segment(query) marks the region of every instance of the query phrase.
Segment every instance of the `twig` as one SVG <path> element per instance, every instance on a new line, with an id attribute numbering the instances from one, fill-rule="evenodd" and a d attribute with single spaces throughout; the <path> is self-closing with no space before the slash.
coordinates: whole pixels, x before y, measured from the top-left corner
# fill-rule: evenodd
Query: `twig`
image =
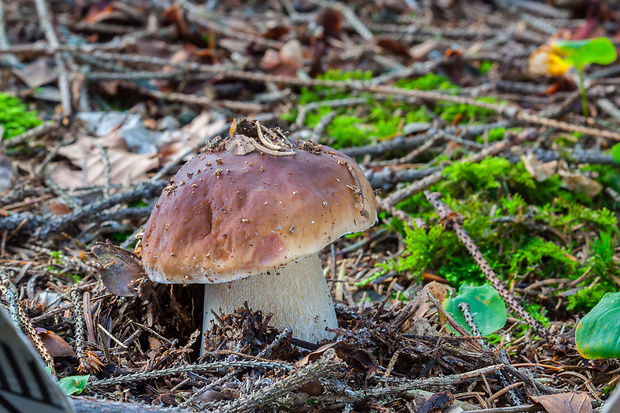
<path id="1" fill-rule="evenodd" d="M 112 412 L 135 413 L 192 413 L 188 410 L 176 408 L 168 408 L 160 406 L 153 406 L 142 403 L 119 402 L 88 397 L 80 396 L 69 399 L 75 413 L 108 413 Z M 90 382 L 87 386 L 90 387 Z"/>
<path id="2" fill-rule="evenodd" d="M 48 132 L 53 130 L 59 126 L 54 121 L 46 121 L 40 125 L 10 139 L 2 140 L 1 145 L 6 148 L 17 146 L 29 141 L 29 140 L 40 136 Z"/>
<path id="3" fill-rule="evenodd" d="M 0 1 L 0 48 L 4 49 L 10 47 L 7 39 L 5 23 L 5 18 L 4 1 Z M 13 54 L 7 54 L 2 60 L 8 65 L 13 67 L 18 68 L 22 65 Z"/>
<path id="4" fill-rule="evenodd" d="M 458 306 L 462 313 L 471 331 L 473 336 L 479 336 L 481 335 L 471 313 L 469 305 L 465 302 L 461 302 Z M 515 405 L 522 405 L 523 401 L 519 397 L 514 389 L 510 389 L 506 391 L 508 391 L 511 402 Z M 502 371 L 496 372 L 496 377 L 498 378 L 504 389 L 508 389 L 510 384 L 506 377 Z M 488 351 L 489 349 L 484 340 L 481 339 L 476 341 L 483 349 Z M 490 403 L 491 399 L 487 400 L 487 402 Z M 496 399 L 501 394 L 497 394 Z M 504 360 L 505 363 L 508 360 Z"/>
<path id="5" fill-rule="evenodd" d="M 79 362 L 79 370 L 82 372 L 86 372 L 90 370 L 88 366 L 88 360 L 85 352 L 84 331 L 84 309 L 82 305 L 82 296 L 78 288 L 74 285 L 71 289 L 70 293 L 72 305 L 73 305 L 72 312 L 73 317 L 72 318 L 75 328 L 75 342 L 76 352 Z"/>
<path id="6" fill-rule="evenodd" d="M 0 279 L 3 283 L 0 283 L 0 296 L 6 300 L 8 312 L 14 323 L 18 327 L 20 327 L 20 323 L 18 305 L 17 294 L 7 275 L 3 272 L 0 271 Z"/>
<path id="7" fill-rule="evenodd" d="M 0 283 L 0 297 L 5 297 L 9 305 L 9 313 L 13 321 L 17 321 L 16 325 L 19 326 L 28 338 L 51 371 L 52 375 L 56 375 L 53 359 L 44 344 L 41 338 L 37 333 L 33 325 L 21 303 L 17 301 L 17 296 L 11 285 L 5 287 L 4 282 L 8 282 L 9 280 L 7 276 L 2 272 L 0 272 L 0 278 L 2 279 L 3 283 Z"/>
<path id="8" fill-rule="evenodd" d="M 156 370 L 144 373 L 138 373 L 101 380 L 97 380 L 89 383 L 89 387 L 94 388 L 104 387 L 137 382 L 190 372 L 203 371 L 216 371 L 233 367 L 244 367 L 258 369 L 281 369 L 287 371 L 293 370 L 294 366 L 290 364 L 281 362 L 242 361 L 228 361 L 224 362 L 208 363 L 183 366 L 168 369 Z"/>
<path id="9" fill-rule="evenodd" d="M 58 39 L 52 25 L 48 9 L 46 4 L 46 0 L 35 0 L 36 9 L 39 16 L 39 20 L 45 34 L 47 40 L 52 50 L 57 50 L 54 54 L 56 63 L 60 72 L 58 82 L 60 92 L 61 104 L 63 112 L 63 116 L 66 118 L 72 114 L 71 101 L 71 93 L 69 89 L 69 81 L 65 63 L 57 49 L 59 45 Z"/>
<path id="10" fill-rule="evenodd" d="M 301 387 L 311 381 L 325 377 L 334 371 L 345 367 L 344 363 L 338 359 L 333 349 L 328 349 L 318 361 L 303 368 L 270 386 L 249 394 L 234 401 L 224 407 L 217 410 L 220 413 L 237 413 L 254 412 L 262 407 L 271 405 L 278 399 L 285 396 Z"/>
<path id="11" fill-rule="evenodd" d="M 435 209 L 439 216 L 445 228 L 454 231 L 478 265 L 487 279 L 500 295 L 518 315 L 522 317 L 527 324 L 533 328 L 536 333 L 552 342 L 552 336 L 548 329 L 543 326 L 537 321 L 524 309 L 516 298 L 499 279 L 473 241 L 465 231 L 459 221 L 458 215 L 447 205 L 439 200 L 436 194 L 426 191 L 424 193 L 427 199 Z"/>
<path id="12" fill-rule="evenodd" d="M 245 369 L 238 369 L 228 373 L 224 376 L 208 385 L 205 386 L 191 395 L 188 399 L 183 402 L 181 406 L 186 407 L 203 394 L 214 387 L 220 385 L 238 374 L 242 373 Z M 268 345 L 265 349 L 261 350 L 256 357 L 259 358 L 268 357 L 276 346 L 280 344 L 283 340 L 291 338 L 292 333 L 292 329 L 288 327 L 278 335 L 271 344 Z"/>
<path id="13" fill-rule="evenodd" d="M 66 205 L 73 210 L 76 210 L 82 207 L 80 200 L 77 200 L 73 197 L 68 194 L 61 188 L 49 177 L 45 181 L 46 185 L 51 189 L 53 193 L 59 197 L 62 201 Z"/>
<path id="14" fill-rule="evenodd" d="M 597 101 L 598 105 L 607 113 L 618 122 L 620 122 L 620 109 L 608 99 L 606 98 L 602 98 Z"/>
<path id="15" fill-rule="evenodd" d="M 187 11 L 187 19 L 192 22 L 198 25 L 206 28 L 224 36 L 247 41 L 266 47 L 272 48 L 278 50 L 282 48 L 283 44 L 282 42 L 269 39 L 238 30 L 232 30 L 225 24 L 204 18 L 202 11 L 199 7 L 185 0 L 178 3 Z"/>
<path id="16" fill-rule="evenodd" d="M 541 405 L 526 405 L 524 406 L 515 406 L 484 409 L 469 410 L 468 413 L 525 413 L 543 411 L 547 410 Z"/>
<path id="17" fill-rule="evenodd" d="M 434 387 L 446 387 L 470 379 L 487 374 L 490 374 L 500 370 L 505 366 L 502 365 L 494 365 L 464 373 L 424 379 L 410 380 L 405 383 L 400 384 L 383 388 L 364 390 L 349 392 L 345 395 L 352 401 L 362 400 L 369 397 L 378 398 L 388 396 L 398 396 L 412 390 L 426 389 Z"/>
<path id="18" fill-rule="evenodd" d="M 377 85 L 367 82 L 353 80 L 341 81 L 302 78 L 287 76 L 271 75 L 235 70 L 231 70 L 218 66 L 182 63 L 182 67 L 186 67 L 190 70 L 196 70 L 224 74 L 229 77 L 261 82 L 272 82 L 298 86 L 316 87 L 321 86 L 371 92 L 390 96 L 409 97 L 438 102 L 442 101 L 452 103 L 470 105 L 493 111 L 509 119 L 516 119 L 569 132 L 576 132 L 597 137 L 602 137 L 620 141 L 620 133 L 567 123 L 539 116 L 513 105 L 502 106 L 497 104 L 484 102 L 470 98 L 432 91 L 414 90 L 404 89 L 396 87 Z M 112 60 L 114 59 L 138 63 L 148 63 L 161 65 L 180 66 L 165 59 L 149 58 L 147 59 L 131 55 L 96 52 L 93 56 Z"/>
<path id="19" fill-rule="evenodd" d="M 104 169 L 104 179 L 103 198 L 107 198 L 110 196 L 111 170 L 108 154 L 106 150 L 100 142 L 94 143 L 100 154 L 101 159 Z"/>
<path id="20" fill-rule="evenodd" d="M 129 202 L 142 198 L 151 198 L 159 195 L 167 183 L 160 181 L 154 181 L 156 182 L 142 183 L 132 190 L 119 194 L 110 197 L 94 203 L 72 213 L 56 218 L 48 219 L 46 224 L 41 228 L 36 231 L 35 235 L 45 239 L 61 230 L 72 223 L 76 223 L 89 218 L 96 213 L 114 206 L 120 203 Z M 0 230 L 3 222 L 0 219 Z"/>

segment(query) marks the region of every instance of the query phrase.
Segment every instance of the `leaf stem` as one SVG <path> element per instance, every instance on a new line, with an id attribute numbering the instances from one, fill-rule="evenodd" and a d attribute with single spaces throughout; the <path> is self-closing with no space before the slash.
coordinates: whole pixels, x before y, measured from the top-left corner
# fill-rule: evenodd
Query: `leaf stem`
<path id="1" fill-rule="evenodd" d="M 584 82 L 584 73 L 583 68 L 579 68 L 578 70 L 579 74 L 579 85 L 581 97 L 582 105 L 583 116 L 587 118 L 589 116 L 587 104 L 587 100 Z"/>

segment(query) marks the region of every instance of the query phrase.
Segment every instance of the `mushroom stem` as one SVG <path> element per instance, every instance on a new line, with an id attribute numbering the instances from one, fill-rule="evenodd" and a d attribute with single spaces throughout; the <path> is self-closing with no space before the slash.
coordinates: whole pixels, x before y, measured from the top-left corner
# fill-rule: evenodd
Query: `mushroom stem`
<path id="1" fill-rule="evenodd" d="M 317 253 L 295 260 L 284 266 L 268 272 L 225 283 L 205 285 L 203 332 L 209 331 L 215 319 L 212 310 L 218 314 L 228 314 L 243 306 L 246 301 L 251 309 L 262 311 L 264 315 L 270 313 L 275 314 L 269 324 L 279 329 L 292 328 L 294 337 L 314 343 L 324 339 L 332 338 L 334 334 L 326 331 L 326 327 L 333 329 L 338 328 L 333 302 L 322 269 L 320 260 Z"/>

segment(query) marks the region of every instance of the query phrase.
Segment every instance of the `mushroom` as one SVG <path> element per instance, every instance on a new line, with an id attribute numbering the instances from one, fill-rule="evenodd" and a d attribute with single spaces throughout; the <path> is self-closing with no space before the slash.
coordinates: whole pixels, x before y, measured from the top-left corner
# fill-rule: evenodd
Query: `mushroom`
<path id="1" fill-rule="evenodd" d="M 278 129 L 267 129 L 256 121 L 240 121 L 235 134 L 235 122 L 231 128 L 231 137 L 214 141 L 197 156 L 184 165 L 165 188 L 146 224 L 142 244 L 142 261 L 150 280 L 162 283 L 205 283 L 203 333 L 209 329 L 214 318 L 213 312 L 228 314 L 247 303 L 251 309 L 274 314 L 271 323 L 278 328 L 292 327 L 295 338 L 315 343 L 334 335 L 326 330 L 338 328 L 333 304 L 318 255 L 320 250 L 344 234 L 361 231 L 373 225 L 376 220 L 376 200 L 371 187 L 360 168 L 351 158 L 328 147 L 299 140 L 290 140 Z"/>

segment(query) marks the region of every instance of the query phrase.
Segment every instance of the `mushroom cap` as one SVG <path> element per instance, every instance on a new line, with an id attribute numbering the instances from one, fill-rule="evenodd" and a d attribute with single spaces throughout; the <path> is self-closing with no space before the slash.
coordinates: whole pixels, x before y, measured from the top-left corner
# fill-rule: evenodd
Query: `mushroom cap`
<path id="1" fill-rule="evenodd" d="M 376 220 L 376 200 L 371 187 L 360 168 L 351 158 L 326 146 L 292 140 L 288 151 L 294 150 L 297 154 L 285 156 L 267 153 L 257 149 L 243 155 L 236 155 L 235 145 L 229 145 L 236 136 L 201 153 L 182 167 L 164 190 L 147 222 L 142 241 L 142 261 L 151 280 L 163 283 L 221 283 L 276 269 L 298 258 L 316 253 L 342 235 L 363 230 L 373 225 Z"/>

